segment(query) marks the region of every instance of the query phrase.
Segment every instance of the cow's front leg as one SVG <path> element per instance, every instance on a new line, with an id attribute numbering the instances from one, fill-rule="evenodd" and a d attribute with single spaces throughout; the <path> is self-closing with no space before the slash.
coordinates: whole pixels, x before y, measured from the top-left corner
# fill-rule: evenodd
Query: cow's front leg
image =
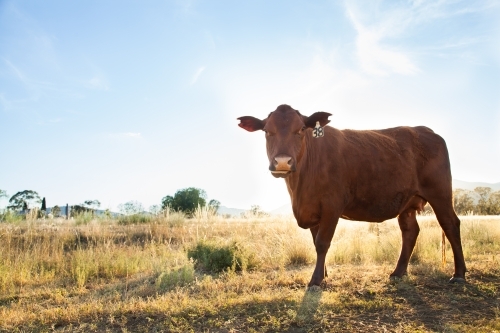
<path id="1" fill-rule="evenodd" d="M 319 225 L 317 225 L 315 226 L 310 228 L 311 233 L 313 240 L 314 245 L 316 246 L 316 237 L 319 229 Z M 325 263 L 324 270 L 324 277 L 328 277 L 327 269 Z"/>
<path id="2" fill-rule="evenodd" d="M 314 286 L 319 286 L 325 277 L 326 276 L 325 259 L 333 237 L 338 221 L 339 216 L 327 218 L 325 213 L 320 221 L 320 223 L 317 227 L 316 235 L 314 240 L 317 256 L 316 266 L 312 276 L 311 280 L 308 285 L 309 287 Z M 314 230 L 310 229 L 314 236 Z"/>
<path id="3" fill-rule="evenodd" d="M 316 235 L 318 235 L 319 225 L 317 225 L 308 230 L 311 230 L 311 234 L 313 237 L 313 241 L 315 249 L 316 247 Z M 325 266 L 325 272 L 324 277 L 328 277 L 328 270 L 326 268 L 326 263 Z"/>

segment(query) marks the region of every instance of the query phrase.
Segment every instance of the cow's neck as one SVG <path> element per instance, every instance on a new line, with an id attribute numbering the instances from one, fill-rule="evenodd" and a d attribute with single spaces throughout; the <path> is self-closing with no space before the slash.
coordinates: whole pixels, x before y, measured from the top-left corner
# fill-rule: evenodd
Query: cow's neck
<path id="1" fill-rule="evenodd" d="M 298 159 L 296 169 L 296 171 L 291 174 L 285 180 L 289 189 L 294 193 L 298 193 L 298 190 L 304 186 L 309 187 L 313 184 L 308 184 L 308 180 L 323 176 L 321 174 L 322 169 L 317 166 L 324 162 L 322 156 L 314 145 L 318 143 L 313 140 L 318 140 L 311 137 L 305 137 L 301 150 L 298 155 Z"/>

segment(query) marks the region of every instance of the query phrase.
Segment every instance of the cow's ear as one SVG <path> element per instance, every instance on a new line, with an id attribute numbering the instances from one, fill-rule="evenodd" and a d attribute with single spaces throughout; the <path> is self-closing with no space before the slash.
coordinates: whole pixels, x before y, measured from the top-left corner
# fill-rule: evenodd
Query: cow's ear
<path id="1" fill-rule="evenodd" d="M 262 130 L 264 126 L 264 122 L 261 120 L 254 117 L 248 116 L 245 116 L 237 118 L 240 122 L 238 126 L 250 132 L 256 131 L 258 130 Z"/>
<path id="2" fill-rule="evenodd" d="M 332 114 L 325 112 L 317 112 L 308 117 L 304 117 L 304 122 L 306 127 L 310 128 L 314 128 L 316 126 L 316 122 L 319 122 L 321 127 L 323 127 L 331 121 L 327 118 L 332 115 Z"/>

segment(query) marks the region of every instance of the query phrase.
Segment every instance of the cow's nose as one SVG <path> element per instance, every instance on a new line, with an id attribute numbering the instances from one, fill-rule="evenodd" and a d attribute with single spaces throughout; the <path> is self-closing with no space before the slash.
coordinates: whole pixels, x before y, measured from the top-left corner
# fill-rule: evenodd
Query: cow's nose
<path id="1" fill-rule="evenodd" d="M 291 157 L 284 155 L 279 155 L 275 157 L 273 163 L 276 171 L 288 171 L 290 170 L 291 162 Z"/>

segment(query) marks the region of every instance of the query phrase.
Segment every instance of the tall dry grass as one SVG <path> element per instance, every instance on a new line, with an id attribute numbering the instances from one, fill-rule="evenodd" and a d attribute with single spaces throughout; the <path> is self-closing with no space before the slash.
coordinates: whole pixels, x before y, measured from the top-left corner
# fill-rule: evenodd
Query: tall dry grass
<path id="1" fill-rule="evenodd" d="M 156 277 L 192 267 L 186 252 L 200 242 L 209 240 L 215 244 L 226 245 L 236 243 L 252 256 L 254 263 L 252 268 L 265 271 L 283 270 L 288 267 L 308 265 L 315 263 L 315 252 L 310 232 L 299 228 L 292 217 L 268 217 L 257 219 L 223 219 L 206 210 L 198 209 L 191 220 L 173 211 L 151 218 L 145 223 L 124 223 L 119 220 L 96 219 L 83 223 L 78 219 L 74 221 L 54 220 L 30 220 L 13 224 L 0 223 L 0 294 L 15 294 L 21 290 L 49 284 L 58 285 L 71 285 L 78 288 L 129 277 L 139 274 L 152 274 Z M 395 264 L 401 247 L 401 234 L 395 220 L 377 224 L 345 221 L 340 220 L 327 259 L 327 265 L 360 264 Z M 462 222 L 462 240 L 466 260 L 490 260 L 497 262 L 500 249 L 500 221 L 491 218 L 463 217 Z M 434 217 L 419 216 L 421 231 L 410 263 L 428 263 L 439 267 L 441 260 L 441 230 Z M 448 244 L 447 261 L 452 262 L 452 254 Z"/>
<path id="2" fill-rule="evenodd" d="M 180 214 L 169 211 L 159 216 L 135 217 L 124 220 L 117 219 L 31 220 L 0 224 L 0 331 L 47 331 L 56 329 L 81 332 L 110 330 L 135 331 L 140 327 L 151 327 L 142 331 L 202 331 L 211 328 L 246 331 L 275 331 L 292 329 L 304 324 L 319 325 L 315 331 L 328 331 L 328 325 L 349 318 L 366 323 L 367 318 L 406 318 L 413 312 L 413 317 L 401 331 L 414 331 L 424 322 L 431 323 L 436 320 L 422 311 L 430 307 L 449 309 L 441 313 L 457 313 L 456 305 L 465 302 L 464 309 L 479 303 L 476 314 L 489 311 L 487 324 L 464 319 L 461 332 L 481 324 L 486 332 L 497 328 L 493 309 L 497 306 L 498 284 L 493 280 L 498 274 L 498 258 L 500 239 L 500 218 L 462 217 L 462 241 L 471 279 L 477 281 L 466 292 L 454 294 L 442 286 L 453 270 L 452 255 L 448 245 L 446 268 L 441 267 L 441 230 L 434 217 L 418 217 L 421 231 L 411 262 L 408 279 L 396 285 L 385 282 L 398 257 L 401 244 L 401 235 L 395 219 L 381 224 L 340 221 L 327 258 L 330 276 L 325 292 L 304 295 L 304 287 L 310 278 L 315 260 L 315 252 L 310 232 L 299 228 L 292 217 L 241 218 L 225 219 L 200 210 L 191 220 Z M 251 265 L 241 265 L 242 272 L 231 268 L 217 274 L 203 269 L 187 256 L 201 243 L 214 248 L 234 248 L 253 260 Z M 321 321 L 304 315 L 309 305 L 314 309 L 321 307 L 321 319 L 325 314 L 336 320 Z M 413 281 L 412 273 L 420 280 L 430 275 L 425 283 L 436 284 L 430 292 L 418 292 L 418 283 Z M 494 273 L 493 278 L 477 279 L 486 271 Z M 429 302 L 419 310 L 418 296 Z M 456 317 L 446 321 L 456 326 Z M 380 317 L 383 312 L 392 315 Z M 394 319 L 385 322 L 394 325 Z"/>

